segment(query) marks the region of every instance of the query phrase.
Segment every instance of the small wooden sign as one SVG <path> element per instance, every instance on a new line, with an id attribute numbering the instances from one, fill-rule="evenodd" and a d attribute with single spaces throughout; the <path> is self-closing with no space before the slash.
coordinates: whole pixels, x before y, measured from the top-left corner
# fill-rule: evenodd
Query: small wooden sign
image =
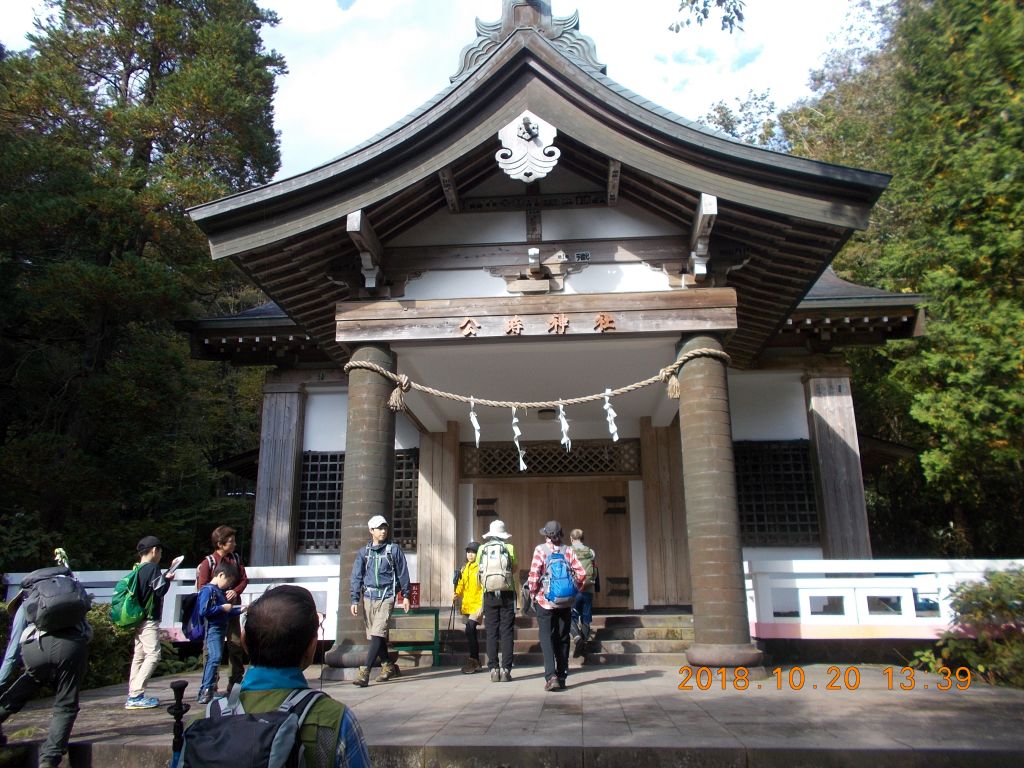
<path id="1" fill-rule="evenodd" d="M 412 609 L 420 607 L 420 583 L 415 582 L 411 582 L 409 592 L 410 608 Z"/>

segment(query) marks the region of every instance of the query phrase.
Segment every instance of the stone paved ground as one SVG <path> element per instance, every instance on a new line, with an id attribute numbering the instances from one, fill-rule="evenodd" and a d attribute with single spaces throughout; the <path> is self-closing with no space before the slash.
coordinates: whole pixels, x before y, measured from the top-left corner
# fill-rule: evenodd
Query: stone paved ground
<path id="1" fill-rule="evenodd" d="M 692 690 L 679 690 L 679 669 L 655 667 L 585 667 L 573 671 L 565 692 L 545 693 L 540 667 L 515 668 L 512 683 L 493 684 L 485 672 L 464 676 L 455 668 L 409 669 L 400 680 L 358 689 L 346 682 L 326 682 L 323 689 L 355 708 L 377 766 L 551 766 L 599 768 L 615 766 L 699 766 L 815 768 L 838 766 L 958 768 L 1024 765 L 1024 691 L 990 687 L 974 681 L 967 690 L 939 690 L 940 677 L 917 673 L 913 690 L 899 690 L 902 679 L 897 669 L 890 691 L 881 666 L 858 666 L 859 683 L 854 691 L 853 671 L 845 681 L 823 665 L 805 666 L 803 687 L 797 691 L 798 673 L 752 681 L 747 690 L 737 690 L 730 676 L 723 691 L 719 675 L 691 679 Z M 72 739 L 74 747 L 64 766 L 166 766 L 170 751 L 172 719 L 163 709 L 139 712 L 124 711 L 124 686 L 86 692 Z M 0 757 L 0 766 L 33 765 L 17 738 L 40 739 L 49 719 L 46 701 L 17 714 L 4 727 L 13 742 Z M 169 703 L 171 677 L 154 680 L 147 692 Z M 196 692 L 199 675 L 189 675 L 189 691 Z"/>

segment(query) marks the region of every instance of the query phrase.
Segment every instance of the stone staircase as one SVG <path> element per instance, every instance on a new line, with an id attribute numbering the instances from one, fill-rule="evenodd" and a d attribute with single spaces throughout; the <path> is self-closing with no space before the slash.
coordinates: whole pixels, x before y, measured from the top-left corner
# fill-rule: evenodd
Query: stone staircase
<path id="1" fill-rule="evenodd" d="M 570 665 L 680 666 L 686 664 L 685 651 L 693 642 L 693 622 L 691 614 L 595 614 L 591 628 L 592 638 L 584 658 L 570 658 Z M 539 641 L 537 620 L 533 617 L 516 616 L 515 659 L 517 665 L 540 665 L 544 662 Z M 460 666 L 466 661 L 468 653 L 463 624 L 456 614 L 453 630 L 447 630 L 447 616 L 443 617 L 441 666 Z M 484 628 L 478 628 L 482 662 L 486 665 L 486 634 Z M 414 664 L 430 664 L 429 653 L 425 660 L 416 658 Z M 399 658 L 413 659 L 420 653 L 400 654 Z"/>

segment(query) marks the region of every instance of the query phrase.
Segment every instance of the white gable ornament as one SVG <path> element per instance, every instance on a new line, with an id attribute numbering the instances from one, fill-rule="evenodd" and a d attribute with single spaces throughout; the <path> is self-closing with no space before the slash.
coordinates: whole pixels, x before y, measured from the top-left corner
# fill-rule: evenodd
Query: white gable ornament
<path id="1" fill-rule="evenodd" d="M 498 137 L 503 147 L 494 155 L 501 169 L 512 178 L 529 183 L 545 177 L 557 163 L 560 156 L 560 150 L 552 145 L 557 133 L 555 127 L 528 111 L 525 112 L 498 132 Z"/>

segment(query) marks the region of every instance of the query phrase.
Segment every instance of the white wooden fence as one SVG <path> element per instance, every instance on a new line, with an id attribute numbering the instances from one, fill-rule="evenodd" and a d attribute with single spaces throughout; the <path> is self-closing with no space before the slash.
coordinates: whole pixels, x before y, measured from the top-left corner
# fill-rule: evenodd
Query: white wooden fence
<path id="1" fill-rule="evenodd" d="M 796 560 L 752 561 L 746 567 L 748 611 L 752 636 L 757 638 L 850 639 L 883 638 L 934 639 L 948 628 L 952 615 L 949 599 L 952 588 L 960 582 L 982 580 L 986 571 L 1024 567 L 1022 560 Z"/>
<path id="2" fill-rule="evenodd" d="M 751 635 L 756 638 L 855 639 L 880 638 L 933 639 L 947 629 L 951 616 L 949 597 L 951 589 L 960 582 L 982 580 L 985 571 L 1024 567 L 1024 560 L 787 560 L 747 562 L 745 570 Z M 344 593 L 343 608 L 348 605 L 347 578 L 341 581 L 337 565 L 246 567 L 250 583 L 242 597 L 246 605 L 272 586 L 288 583 L 302 585 L 312 592 L 320 612 L 324 614 L 323 638 L 335 637 L 340 596 Z M 182 595 L 195 590 L 195 569 L 179 569 L 165 599 L 161 625 L 172 639 L 182 639 L 178 617 Z M 76 574 L 98 602 L 109 603 L 115 583 L 124 575 L 124 571 L 89 571 Z M 3 575 L 2 592 L 4 599 L 12 597 L 25 573 L 11 573 Z"/>

